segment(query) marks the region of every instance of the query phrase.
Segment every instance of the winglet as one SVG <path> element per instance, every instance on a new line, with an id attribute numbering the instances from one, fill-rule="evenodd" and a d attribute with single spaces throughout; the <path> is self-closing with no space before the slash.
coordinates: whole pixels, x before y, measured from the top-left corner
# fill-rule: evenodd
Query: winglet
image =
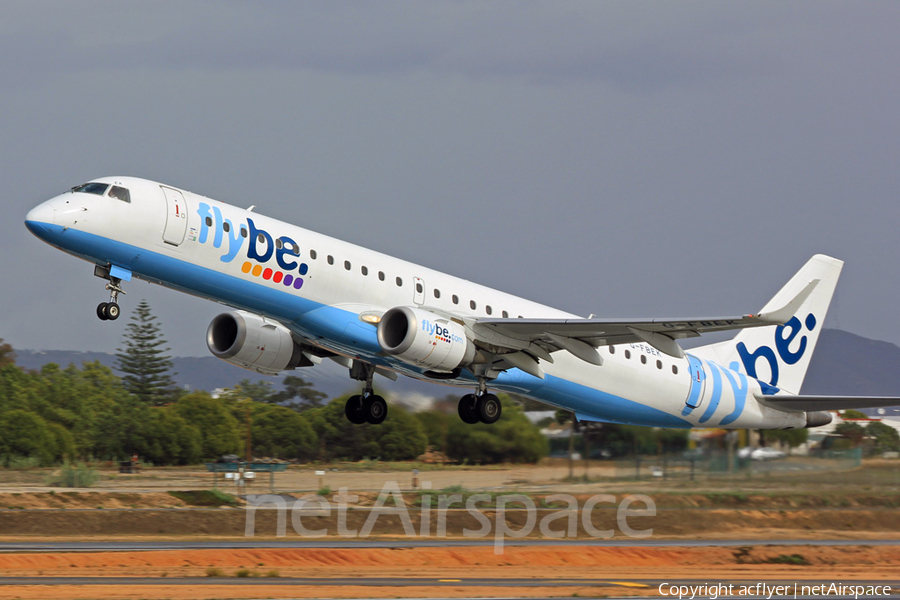
<path id="1" fill-rule="evenodd" d="M 820 279 L 813 279 L 789 302 L 781 308 L 760 313 L 757 317 L 762 320 L 770 322 L 774 324 L 784 324 L 795 315 L 820 282 Z"/>

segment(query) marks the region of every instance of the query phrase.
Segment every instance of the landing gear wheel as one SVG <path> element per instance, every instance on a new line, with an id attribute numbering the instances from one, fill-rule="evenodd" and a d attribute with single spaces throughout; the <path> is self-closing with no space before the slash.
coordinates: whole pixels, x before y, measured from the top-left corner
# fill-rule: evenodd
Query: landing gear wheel
<path id="1" fill-rule="evenodd" d="M 366 422 L 375 425 L 382 423 L 385 419 L 387 415 L 387 406 L 385 401 L 381 396 L 371 395 L 364 398 L 362 411 L 365 416 Z"/>
<path id="2" fill-rule="evenodd" d="M 362 424 L 366 422 L 366 418 L 363 409 L 362 397 L 359 395 L 354 395 L 348 399 L 345 405 L 345 415 L 350 422 L 354 424 Z"/>
<path id="3" fill-rule="evenodd" d="M 108 303 L 103 302 L 98 305 L 96 312 L 99 319 L 104 321 L 109 319 L 109 316 L 107 314 L 107 309 Z"/>
<path id="4" fill-rule="evenodd" d="M 490 424 L 494 423 L 500 418 L 502 410 L 499 399 L 494 394 L 485 393 L 478 397 L 475 412 L 479 420 L 483 423 Z"/>
<path id="5" fill-rule="evenodd" d="M 460 399 L 458 406 L 458 414 L 462 421 L 467 424 L 474 424 L 479 422 L 479 418 L 476 412 L 477 397 L 473 394 L 467 394 Z"/>
<path id="6" fill-rule="evenodd" d="M 117 303 L 111 302 L 106 305 L 105 311 L 104 311 L 108 320 L 115 320 L 119 317 L 120 313 L 120 308 Z"/>

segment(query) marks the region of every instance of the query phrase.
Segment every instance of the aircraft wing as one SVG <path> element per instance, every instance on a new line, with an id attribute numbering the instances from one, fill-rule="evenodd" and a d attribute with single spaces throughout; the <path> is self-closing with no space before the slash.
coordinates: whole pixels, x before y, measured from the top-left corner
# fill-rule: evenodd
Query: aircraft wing
<path id="1" fill-rule="evenodd" d="M 696 337 L 704 333 L 780 324 L 761 315 L 743 315 L 745 316 L 692 319 L 622 319 L 612 320 L 590 319 L 478 319 L 477 325 L 503 336 L 534 342 L 550 350 L 570 349 L 569 341 L 595 347 L 628 343 L 644 342 L 667 354 L 680 358 L 684 353 L 674 340 Z"/>
<path id="2" fill-rule="evenodd" d="M 763 395 L 757 397 L 773 408 L 790 411 L 828 411 L 865 408 L 900 406 L 900 397 L 878 396 L 785 395 Z"/>
<path id="3" fill-rule="evenodd" d="M 813 279 L 792 299 L 781 307 L 754 315 L 748 314 L 742 316 L 686 319 L 505 319 L 479 319 L 467 322 L 478 341 L 496 348 L 498 357 L 504 364 L 497 364 L 493 367 L 499 370 L 514 366 L 538 377 L 543 377 L 537 358 L 553 363 L 551 352 L 565 350 L 588 363 L 599 365 L 603 362 L 597 348 L 601 346 L 643 342 L 670 356 L 681 358 L 685 355 L 676 340 L 694 337 L 707 333 L 783 324 L 793 316 L 819 283 L 820 279 Z"/>

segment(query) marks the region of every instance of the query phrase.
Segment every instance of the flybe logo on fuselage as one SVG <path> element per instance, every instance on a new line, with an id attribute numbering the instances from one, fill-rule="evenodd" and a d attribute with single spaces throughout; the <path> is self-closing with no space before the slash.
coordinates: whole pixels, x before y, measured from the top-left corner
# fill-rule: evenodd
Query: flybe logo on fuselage
<path id="1" fill-rule="evenodd" d="M 201 202 L 198 206 L 198 213 L 201 218 L 201 226 L 197 241 L 203 245 L 211 240 L 214 248 L 222 248 L 226 251 L 220 258 L 221 262 L 232 263 L 240 252 L 246 239 L 247 242 L 246 260 L 242 265 L 241 272 L 298 289 L 303 285 L 302 277 L 308 273 L 308 264 L 295 260 L 300 254 L 298 243 L 287 236 L 280 236 L 277 243 L 271 234 L 261 228 L 257 227 L 251 218 L 246 218 L 246 224 L 240 222 L 237 227 L 230 219 L 224 217 L 220 208 Z M 279 269 L 263 266 L 274 257 Z"/>
<path id="2" fill-rule="evenodd" d="M 817 325 L 816 317 L 810 312 L 803 323 L 795 316 L 785 323 L 775 329 L 774 342 L 775 350 L 764 344 L 751 353 L 743 342 L 737 344 L 736 347 L 742 363 L 748 375 L 758 380 L 756 365 L 760 358 L 764 359 L 769 365 L 771 376 L 769 383 L 773 386 L 777 386 L 779 375 L 779 358 L 787 365 L 793 365 L 800 361 L 807 349 L 808 345 L 807 335 L 800 336 L 796 351 L 791 351 L 790 347 L 804 327 L 811 332 Z"/>
<path id="3" fill-rule="evenodd" d="M 433 323 L 427 319 L 422 319 L 422 330 L 429 335 L 433 335 L 435 339 L 447 343 L 461 343 L 463 340 L 461 336 L 452 333 L 450 329 L 439 324 Z"/>

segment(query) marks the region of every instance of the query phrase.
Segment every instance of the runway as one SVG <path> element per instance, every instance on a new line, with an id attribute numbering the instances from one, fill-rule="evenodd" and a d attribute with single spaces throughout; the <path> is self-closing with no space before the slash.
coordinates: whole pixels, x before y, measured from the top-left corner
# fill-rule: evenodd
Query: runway
<path id="1" fill-rule="evenodd" d="M 457 539 L 377 540 L 365 539 L 317 540 L 308 538 L 293 540 L 256 540 L 249 538 L 235 541 L 108 541 L 86 542 L 0 542 L 0 552 L 75 552 L 239 549 L 325 548 L 338 549 L 476 547 L 489 547 L 494 545 L 493 539 Z M 564 546 L 617 547 L 688 547 L 692 548 L 715 547 L 772 546 L 900 546 L 900 539 L 856 540 L 841 539 L 821 540 L 795 539 L 668 540 L 644 539 L 631 538 L 620 540 L 598 539 L 561 540 L 529 539 L 513 540 L 506 538 L 503 546 L 522 547 L 546 546 L 550 548 Z"/>
<path id="2" fill-rule="evenodd" d="M 627 581 L 612 581 L 607 579 L 503 578 L 446 578 L 349 577 L 327 578 L 291 577 L 278 578 L 196 577 L 169 578 L 165 577 L 0 577 L 0 586 L 114 586 L 118 587 L 143 586 L 231 586 L 258 587 L 280 586 L 353 587 L 379 587 L 402 588 L 406 587 L 441 588 L 564 588 L 569 587 L 586 588 L 642 588 L 655 597 L 678 597 L 672 590 L 678 586 L 696 589 L 705 586 L 721 586 L 732 591 L 718 598 L 822 598 L 822 594 L 809 595 L 796 592 L 808 588 L 834 585 L 834 581 L 781 579 L 759 580 L 735 580 L 717 581 L 690 579 L 638 579 Z M 882 599 L 900 599 L 900 580 L 841 581 L 840 586 L 871 587 L 887 592 L 876 595 Z M 762 595 L 739 593 L 742 588 L 753 590 L 761 583 L 768 585 L 770 590 L 779 589 L 785 593 L 773 593 L 764 589 Z M 858 598 L 856 593 L 827 595 L 828 598 Z M 874 596 L 858 595 L 865 598 Z"/>

